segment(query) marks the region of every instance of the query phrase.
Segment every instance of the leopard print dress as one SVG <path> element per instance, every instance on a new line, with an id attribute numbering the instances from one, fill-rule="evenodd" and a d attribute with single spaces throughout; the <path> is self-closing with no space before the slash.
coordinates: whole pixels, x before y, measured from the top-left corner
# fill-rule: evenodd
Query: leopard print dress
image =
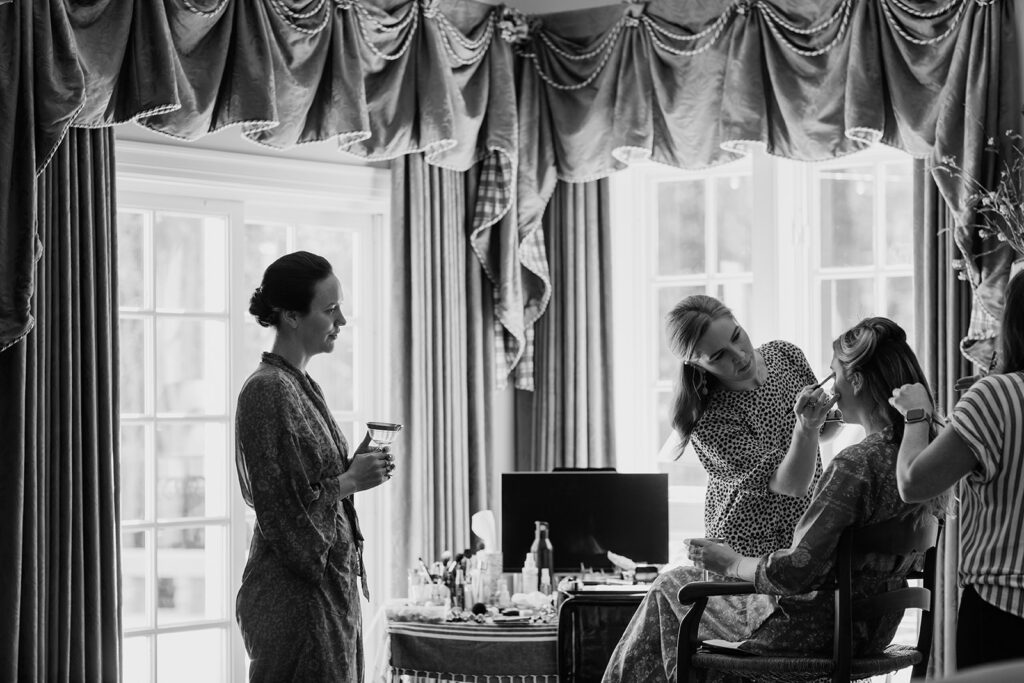
<path id="1" fill-rule="evenodd" d="M 795 525 L 810 501 L 810 493 L 800 499 L 772 493 L 768 488 L 769 480 L 786 454 L 790 444 L 795 423 L 793 408 L 796 396 L 803 387 L 817 382 L 801 350 L 788 342 L 777 340 L 765 344 L 758 349 L 768 368 L 767 380 L 757 389 L 750 391 L 716 390 L 710 395 L 705 412 L 694 428 L 691 440 L 698 457 L 709 476 L 704 512 L 706 537 L 723 539 L 734 549 L 744 556 L 759 556 L 790 545 Z M 816 464 L 814 482 L 821 476 L 820 456 Z"/>
<path id="2" fill-rule="evenodd" d="M 810 495 L 797 499 L 772 493 L 767 489 L 770 478 L 788 450 L 795 421 L 793 406 L 799 389 L 817 382 L 802 352 L 796 346 L 784 341 L 771 341 L 758 348 L 769 370 L 765 383 L 755 391 L 712 390 L 706 410 L 691 435 L 693 446 L 710 479 L 705 501 L 705 525 L 707 537 L 722 538 L 744 556 L 760 556 L 790 545 L 795 525 L 810 501 Z M 676 646 L 680 621 L 688 610 L 678 602 L 678 589 L 687 583 L 702 580 L 702 572 L 689 565 L 662 572 L 641 603 L 612 654 L 602 679 L 603 683 L 668 682 L 676 679 Z M 763 595 L 711 597 L 701 623 L 701 637 L 735 641 L 745 639 L 775 610 L 775 600 Z M 812 491 L 822 472 L 819 455 L 816 466 Z"/>

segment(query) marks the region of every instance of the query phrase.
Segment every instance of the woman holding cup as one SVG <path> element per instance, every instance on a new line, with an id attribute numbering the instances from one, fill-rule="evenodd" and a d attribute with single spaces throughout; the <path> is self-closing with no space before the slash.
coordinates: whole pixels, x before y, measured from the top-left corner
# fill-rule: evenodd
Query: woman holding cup
<path id="1" fill-rule="evenodd" d="M 363 542 L 352 494 L 378 486 L 391 478 L 395 465 L 389 447 L 370 447 L 370 431 L 351 456 L 346 438 L 331 415 L 319 386 L 304 370 L 311 356 L 331 352 L 346 320 L 342 312 L 343 295 L 339 281 L 325 258 L 303 251 L 281 256 L 266 269 L 261 285 L 252 295 L 249 310 L 263 327 L 275 327 L 275 343 L 239 393 L 236 417 L 236 466 L 244 501 L 256 511 L 256 523 L 236 605 L 236 615 L 250 659 L 250 682 L 294 680 L 362 682 L 364 675 L 360 593 L 369 598 L 362 554 Z"/>

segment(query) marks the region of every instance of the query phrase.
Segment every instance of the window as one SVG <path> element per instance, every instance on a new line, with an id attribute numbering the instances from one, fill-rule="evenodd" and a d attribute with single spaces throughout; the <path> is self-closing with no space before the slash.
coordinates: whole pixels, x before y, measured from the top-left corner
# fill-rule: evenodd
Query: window
<path id="1" fill-rule="evenodd" d="M 887 315 L 902 325 L 912 340 L 914 327 L 912 241 L 911 158 L 899 152 L 879 148 L 817 165 L 774 159 L 760 152 L 730 164 L 693 173 L 650 164 L 637 165 L 612 179 L 615 318 L 614 358 L 619 468 L 624 471 L 664 471 L 670 475 L 670 556 L 680 554 L 683 538 L 703 536 L 703 506 L 706 475 L 692 451 L 675 461 L 679 445 L 670 425 L 670 403 L 679 365 L 666 344 L 664 316 L 685 295 L 704 292 L 725 301 L 757 344 L 781 337 L 802 347 L 818 377 L 826 376 L 831 358 L 831 341 L 843 330 L 869 315 Z M 823 458 L 863 437 L 859 427 L 847 426 L 833 444 L 823 448 Z"/>
<path id="2" fill-rule="evenodd" d="M 244 650 L 234 617 L 234 605 L 255 517 L 241 500 L 234 468 L 233 412 L 238 391 L 272 341 L 273 331 L 259 327 L 247 313 L 248 299 L 270 261 L 291 250 L 306 249 L 327 256 L 343 284 L 347 324 L 333 354 L 314 357 L 307 369 L 322 387 L 336 419 L 352 441 L 362 437 L 363 423 L 387 405 L 384 359 L 377 343 L 386 322 L 380 312 L 385 295 L 386 240 L 387 173 L 372 168 L 275 161 L 272 168 L 258 158 L 128 143 L 118 147 L 118 240 L 120 351 L 122 574 L 125 679 L 133 681 L 242 681 L 247 678 Z M 359 496 L 369 537 L 384 518 L 386 490 Z M 386 549 L 368 549 L 367 564 L 385 586 Z"/>

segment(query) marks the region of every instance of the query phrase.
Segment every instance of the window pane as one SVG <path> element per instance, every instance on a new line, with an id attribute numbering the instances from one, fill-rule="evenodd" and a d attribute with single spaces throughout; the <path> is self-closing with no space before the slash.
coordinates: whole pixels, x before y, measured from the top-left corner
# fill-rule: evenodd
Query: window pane
<path id="1" fill-rule="evenodd" d="M 270 263 L 287 253 L 287 229 L 284 225 L 255 223 L 247 223 L 245 237 L 242 241 L 244 296 L 247 310 L 248 300 L 255 288 L 259 286 L 262 280 L 263 272 Z"/>
<path id="2" fill-rule="evenodd" d="M 123 680 L 142 683 L 152 681 L 152 639 L 147 636 L 138 636 L 134 637 L 126 637 L 123 642 Z"/>
<path id="3" fill-rule="evenodd" d="M 307 372 L 320 386 L 330 409 L 334 411 L 354 411 L 356 388 L 354 384 L 354 354 L 353 335 L 351 329 L 342 328 L 332 353 L 313 356 L 307 364 Z"/>
<path id="4" fill-rule="evenodd" d="M 143 319 L 122 317 L 119 320 L 119 403 L 121 416 L 143 415 L 145 411 L 146 379 L 145 367 L 146 347 L 146 323 Z"/>
<path id="5" fill-rule="evenodd" d="M 145 426 L 136 424 L 122 424 L 120 431 L 120 461 L 121 520 L 126 522 L 144 520 L 146 515 L 146 473 L 145 469 L 146 451 Z"/>
<path id="6" fill-rule="evenodd" d="M 117 218 L 117 253 L 118 305 L 124 307 L 141 308 L 145 306 L 144 294 L 145 288 L 145 270 L 144 229 L 146 214 L 129 211 L 119 211 Z"/>
<path id="7" fill-rule="evenodd" d="M 873 280 L 868 278 L 859 279 L 826 280 L 821 283 L 821 338 L 824 344 L 822 361 L 827 364 L 832 356 L 832 341 L 841 333 L 864 318 L 878 313 L 874 310 Z"/>
<path id="8" fill-rule="evenodd" d="M 335 274 L 340 279 L 344 301 L 341 311 L 347 315 L 355 313 L 354 304 L 359 296 L 354 290 L 354 277 L 355 263 L 354 258 L 356 251 L 355 236 L 350 230 L 312 226 L 298 226 L 296 230 L 295 249 L 304 249 L 319 254 L 329 261 Z"/>
<path id="9" fill-rule="evenodd" d="M 152 608 L 151 604 L 152 588 L 152 575 L 150 560 L 149 534 L 144 531 L 122 531 L 122 562 L 123 629 L 128 629 L 152 626 Z"/>
<path id="10" fill-rule="evenodd" d="M 157 481 L 156 494 L 157 515 L 160 519 L 226 515 L 227 486 L 225 472 L 227 460 L 227 435 L 224 423 L 192 423 L 188 424 L 160 424 L 156 430 Z"/>
<path id="11" fill-rule="evenodd" d="M 886 310 L 885 315 L 895 321 L 906 331 L 908 342 L 913 349 L 915 343 L 914 332 L 915 310 L 914 303 L 913 276 L 887 278 L 885 285 L 886 299 Z"/>
<path id="12" fill-rule="evenodd" d="M 224 617 L 228 601 L 226 530 L 223 526 L 206 525 L 197 527 L 162 529 L 158 530 L 157 612 L 159 625 Z"/>
<path id="13" fill-rule="evenodd" d="M 739 324 L 749 331 L 749 325 L 751 325 L 751 306 L 753 294 L 753 283 L 723 283 L 717 287 L 714 295 L 732 311 L 734 317 Z"/>
<path id="14" fill-rule="evenodd" d="M 869 265 L 873 263 L 873 233 L 874 175 L 860 168 L 854 169 L 823 172 L 820 181 L 821 203 L 821 262 L 824 267 L 840 266 Z"/>
<path id="15" fill-rule="evenodd" d="M 748 272 L 752 270 L 752 240 L 751 225 L 753 212 L 752 205 L 752 184 L 749 176 L 734 176 L 729 178 L 720 178 L 715 181 L 715 199 L 717 212 L 716 225 L 718 236 L 718 272 L 725 273 Z"/>
<path id="16" fill-rule="evenodd" d="M 658 379 L 664 381 L 675 381 L 678 374 L 678 366 L 680 361 L 672 354 L 667 340 L 666 323 L 666 316 L 678 302 L 688 295 L 706 293 L 705 286 L 668 286 L 658 288 L 658 313 L 656 321 L 657 327 L 655 337 L 659 342 L 657 350 L 659 362 Z"/>
<path id="17" fill-rule="evenodd" d="M 154 240 L 156 279 L 156 306 L 162 310 L 220 312 L 225 310 L 227 278 L 226 257 L 226 221 L 225 217 L 167 213 L 156 213 L 154 229 Z"/>
<path id="18" fill-rule="evenodd" d="M 222 629 L 205 629 L 205 630 L 163 634 L 157 636 L 157 675 L 160 682 L 215 683 L 222 683 L 227 677 L 225 654 L 226 650 L 226 632 Z"/>
<path id="19" fill-rule="evenodd" d="M 698 180 L 681 180 L 659 183 L 658 188 L 658 257 L 660 274 L 692 274 L 705 272 L 705 182 Z"/>
<path id="20" fill-rule="evenodd" d="M 657 425 L 658 443 L 664 444 L 671 434 L 673 430 L 672 423 L 674 403 L 673 401 L 674 393 L 674 389 L 670 391 L 664 390 L 659 391 L 657 395 Z"/>
<path id="21" fill-rule="evenodd" d="M 222 415 L 226 413 L 227 334 L 226 325 L 223 321 L 209 321 L 181 318 L 161 318 L 156 322 L 156 357 L 157 411 L 161 413 Z"/>
<path id="22" fill-rule="evenodd" d="M 886 251 L 886 265 L 913 265 L 913 186 L 909 161 L 897 163 L 892 163 L 884 165 L 885 179 Z"/>

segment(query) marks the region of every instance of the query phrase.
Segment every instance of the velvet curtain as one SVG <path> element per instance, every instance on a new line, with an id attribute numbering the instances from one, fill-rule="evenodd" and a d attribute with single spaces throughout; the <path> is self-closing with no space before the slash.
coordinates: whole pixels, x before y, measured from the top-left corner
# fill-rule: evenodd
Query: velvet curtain
<path id="1" fill-rule="evenodd" d="M 439 557 L 444 548 L 458 552 L 471 544 L 470 515 L 493 504 L 500 472 L 513 470 L 512 464 L 495 457 L 496 404 L 494 358 L 486 281 L 479 262 L 467 247 L 467 235 L 472 229 L 471 213 L 480 179 L 477 172 L 461 173 L 429 165 L 421 155 L 408 155 L 393 166 L 393 212 L 392 221 L 394 300 L 391 305 L 393 398 L 406 429 L 402 449 L 402 477 L 396 477 L 393 515 L 397 533 L 391 538 L 395 567 L 415 567 L 418 557 Z M 401 595 L 406 590 L 404 574 L 395 578 L 394 595 Z"/>
<path id="2" fill-rule="evenodd" d="M 876 140 L 933 161 L 952 156 L 971 174 L 990 181 L 995 156 L 984 154 L 986 140 L 1019 128 L 1018 61 L 1013 2 L 907 2 L 903 0 L 785 0 L 725 3 L 654 0 L 545 16 L 518 51 L 528 62 L 519 85 L 520 157 L 518 192 L 520 232 L 540 223 L 546 202 L 559 179 L 577 182 L 605 176 L 639 157 L 691 169 L 734 160 L 751 144 L 763 145 L 769 153 L 805 161 L 840 157 Z M 976 239 L 961 179 L 939 175 L 936 180 L 957 217 L 956 242 L 981 305 L 998 311 L 1006 264 L 981 255 L 989 250 Z"/>
<path id="3" fill-rule="evenodd" d="M 118 366 L 113 131 L 75 131 L 65 137 L 38 183 L 38 234 L 42 241 L 39 262 L 30 259 L 36 281 L 31 310 L 37 324 L 21 343 L 0 354 L 0 440 L 3 456 L 0 463 L 0 614 L 8 615 L 0 622 L 0 679 L 7 681 L 117 681 L 120 669 L 120 585 L 117 374 Z"/>
<path id="4" fill-rule="evenodd" d="M 1017 55 L 1012 0 L 925 2 L 921 0 L 783 0 L 725 3 L 654 0 L 534 17 L 468 0 L 135 0 L 0 2 L 0 22 L 10 38 L 0 46 L 7 69 L 0 74 L 0 206 L 0 348 L 30 330 L 31 271 L 23 265 L 32 252 L 31 211 L 32 181 L 69 126 L 98 127 L 130 120 L 186 140 L 235 124 L 252 140 L 275 148 L 333 138 L 345 151 L 376 160 L 422 151 L 432 165 L 463 171 L 483 160 L 482 185 L 490 199 L 475 206 L 469 240 L 495 290 L 493 314 L 498 323 L 497 382 L 530 354 L 530 332 L 551 299 L 550 269 L 544 246 L 542 215 L 558 179 L 579 182 L 605 177 L 637 157 L 694 169 L 735 159 L 748 144 L 762 144 L 773 154 L 808 160 L 836 157 L 877 139 L 933 161 L 950 155 L 980 178 L 995 160 L 983 154 L 984 142 L 1018 126 Z M 965 187 L 957 178 L 936 178 L 958 220 L 957 243 L 982 307 L 998 311 L 1005 263 L 987 264 L 964 202 Z M 500 221 L 516 202 L 515 222 Z"/>
<path id="5" fill-rule="evenodd" d="M 611 270 L 609 192 L 607 179 L 579 184 L 558 183 L 543 218 L 548 258 L 559 267 L 552 270 L 552 295 L 545 316 L 539 320 L 536 329 L 533 392 L 517 392 L 517 471 L 549 471 L 555 467 L 602 467 L 615 465 L 612 369 Z"/>
<path id="6" fill-rule="evenodd" d="M 917 160 L 914 167 L 915 308 L 923 314 L 917 329 L 915 344 L 924 370 L 934 392 L 937 409 L 941 415 L 949 415 L 958 397 L 954 387 L 957 379 L 974 373 L 972 366 L 957 349 L 969 329 L 971 314 L 971 288 L 948 265 L 957 252 L 954 236 L 955 218 L 940 193 L 927 161 Z M 929 677 L 942 678 L 956 673 L 956 626 L 959 601 L 958 572 L 960 545 L 958 518 L 954 507 L 946 518 L 938 555 L 940 570 L 936 587 L 938 594 L 934 619 L 933 651 L 929 664 Z"/>

